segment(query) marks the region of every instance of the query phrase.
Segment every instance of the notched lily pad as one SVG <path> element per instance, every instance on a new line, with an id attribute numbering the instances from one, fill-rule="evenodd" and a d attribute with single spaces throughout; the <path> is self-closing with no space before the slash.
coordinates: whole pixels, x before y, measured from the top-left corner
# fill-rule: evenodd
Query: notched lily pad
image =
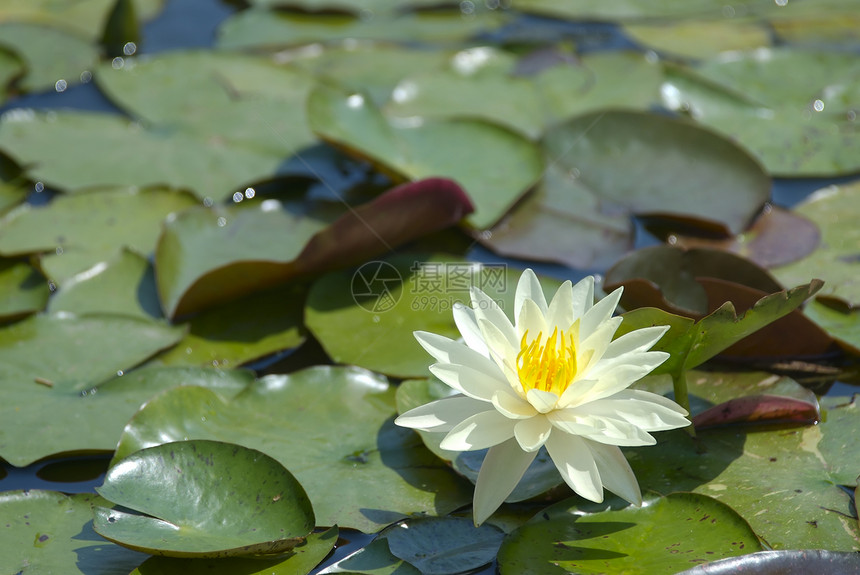
<path id="1" fill-rule="evenodd" d="M 43 309 L 47 303 L 50 292 L 47 280 L 27 263 L 20 261 L 0 259 L 0 293 L 4 294 L 0 303 L 0 323 L 16 320 Z"/>
<path id="2" fill-rule="evenodd" d="M 158 555 L 177 557 L 223 557 L 286 552 L 303 542 L 316 522 L 311 504 L 301 485 L 278 461 L 261 452 L 237 445 L 207 440 L 193 440 L 162 444 L 136 452 L 114 464 L 105 476 L 104 484 L 96 489 L 102 497 L 135 513 L 114 508 L 99 507 L 95 510 L 94 529 L 104 537 L 126 547 Z"/>

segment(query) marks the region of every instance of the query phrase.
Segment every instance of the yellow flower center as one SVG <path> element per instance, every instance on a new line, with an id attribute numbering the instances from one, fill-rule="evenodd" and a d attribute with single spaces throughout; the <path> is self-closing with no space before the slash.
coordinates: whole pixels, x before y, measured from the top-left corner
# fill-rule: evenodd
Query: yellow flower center
<path id="1" fill-rule="evenodd" d="M 520 351 L 517 356 L 517 371 L 520 383 L 526 393 L 531 389 L 537 389 L 554 393 L 559 396 L 567 389 L 574 379 L 577 373 L 577 360 L 573 334 L 569 333 L 566 338 L 564 330 L 559 334 L 556 327 L 550 336 L 544 341 L 540 331 L 535 339 L 528 340 L 528 330 L 522 335 Z"/>

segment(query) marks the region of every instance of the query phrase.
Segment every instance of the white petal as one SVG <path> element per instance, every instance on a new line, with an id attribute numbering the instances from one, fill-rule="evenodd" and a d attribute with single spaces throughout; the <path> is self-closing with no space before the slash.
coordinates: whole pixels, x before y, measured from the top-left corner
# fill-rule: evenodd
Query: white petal
<path id="1" fill-rule="evenodd" d="M 516 332 L 511 322 L 494 300 L 478 288 L 472 287 L 471 292 L 472 305 L 476 319 L 480 325 L 482 319 L 488 321 L 494 325 L 507 340 L 511 346 L 518 346 L 519 342 L 516 336 Z"/>
<path id="2" fill-rule="evenodd" d="M 655 403 L 671 410 L 678 414 L 686 416 L 688 413 L 685 409 L 674 401 L 661 395 L 643 390 L 630 389 L 620 392 L 611 398 L 630 398 Z"/>
<path id="3" fill-rule="evenodd" d="M 572 289 L 573 314 L 574 320 L 583 317 L 586 312 L 591 309 L 594 304 L 594 276 L 587 276 L 574 285 Z"/>
<path id="4" fill-rule="evenodd" d="M 586 373 L 601 359 L 611 343 L 614 334 L 623 321 L 621 317 L 613 317 L 604 322 L 585 339 L 581 341 L 577 348 L 578 362 L 580 357 L 586 360 L 583 364 L 577 366 L 579 373 Z"/>
<path id="5" fill-rule="evenodd" d="M 589 441 L 585 441 L 595 459 L 603 487 L 635 505 L 642 505 L 642 499 L 639 484 L 628 462 L 619 448 L 615 446 L 604 445 Z"/>
<path id="6" fill-rule="evenodd" d="M 419 344 L 439 362 L 464 365 L 470 366 L 479 371 L 490 373 L 498 371 L 498 367 L 494 361 L 471 348 L 461 342 L 436 334 L 428 332 L 416 331 L 414 335 Z"/>
<path id="7" fill-rule="evenodd" d="M 471 416 L 482 411 L 486 411 L 488 407 L 487 403 L 460 395 L 456 395 L 438 400 L 415 408 L 404 413 L 394 420 L 399 426 L 430 431 L 449 431 L 457 424 Z"/>
<path id="8" fill-rule="evenodd" d="M 429 370 L 444 383 L 470 397 L 489 402 L 497 391 L 513 394 L 508 381 L 494 364 L 492 372 L 483 371 L 468 365 L 445 363 L 438 363 L 430 366 Z"/>
<path id="9" fill-rule="evenodd" d="M 538 413 L 527 401 L 514 394 L 499 392 L 492 397 L 492 403 L 498 411 L 507 417 L 513 419 L 523 419 L 532 417 Z"/>
<path id="10" fill-rule="evenodd" d="M 595 431 L 591 433 L 580 433 L 580 435 L 591 440 L 610 445 L 634 447 L 639 446 L 653 445 L 657 442 L 652 436 L 642 429 L 621 419 L 582 413 L 577 413 L 573 410 L 569 410 L 578 416 L 577 421 L 593 427 Z"/>
<path id="11" fill-rule="evenodd" d="M 456 325 L 461 334 L 466 345 L 472 349 L 485 356 L 489 357 L 489 353 L 478 326 L 474 311 L 470 308 L 459 303 L 455 303 L 453 307 L 453 317 Z"/>
<path id="12" fill-rule="evenodd" d="M 602 370 L 603 365 L 599 365 L 587 375 L 591 378 L 597 379 L 597 383 L 590 391 L 585 401 L 592 401 L 613 395 L 625 389 L 649 373 L 667 359 L 669 355 L 663 352 L 644 352 L 637 356 L 637 363 L 615 365 L 606 370 Z M 593 373 L 603 371 L 598 374 Z"/>
<path id="13" fill-rule="evenodd" d="M 548 421 L 562 432 L 575 435 L 590 435 L 598 432 L 600 430 L 594 427 L 595 422 L 590 420 L 583 420 L 569 410 L 559 409 L 546 414 Z"/>
<path id="14" fill-rule="evenodd" d="M 480 525 L 494 513 L 514 489 L 537 454 L 537 452 L 523 452 L 516 440 L 511 439 L 489 449 L 478 475 L 473 500 L 473 515 L 475 525 Z"/>
<path id="15" fill-rule="evenodd" d="M 548 326 L 551 331 L 553 327 L 568 332 L 576 319 L 574 306 L 573 291 L 572 286 L 570 281 L 565 281 L 560 287 L 549 304 L 546 316 Z"/>
<path id="16" fill-rule="evenodd" d="M 529 389 L 526 396 L 530 404 L 540 413 L 546 413 L 554 409 L 558 402 L 558 396 L 554 393 L 536 389 Z"/>
<path id="17" fill-rule="evenodd" d="M 647 351 L 668 331 L 669 326 L 655 326 L 638 329 L 623 335 L 612 342 L 609 346 L 604 354 L 604 358 L 610 359 L 631 353 Z"/>
<path id="18" fill-rule="evenodd" d="M 530 269 L 526 269 L 519 279 L 515 294 L 515 301 L 514 318 L 519 318 L 521 313 L 522 306 L 524 301 L 529 300 L 533 301 L 541 312 L 543 316 L 546 316 L 547 310 L 547 303 L 541 286 L 534 272 Z"/>
<path id="19" fill-rule="evenodd" d="M 564 408 L 577 405 L 584 402 L 588 401 L 593 389 L 600 381 L 596 379 L 578 379 L 564 391 L 559 399 L 557 406 L 559 408 Z"/>
<path id="20" fill-rule="evenodd" d="M 579 437 L 562 433 L 553 433 L 547 441 L 546 446 L 549 454 L 566 483 L 579 495 L 589 500 L 599 503 L 603 501 L 603 492 L 600 475 L 594 458 L 585 441 Z"/>
<path id="21" fill-rule="evenodd" d="M 513 437 L 515 421 L 507 418 L 494 409 L 478 413 L 466 419 L 452 429 L 441 442 L 440 447 L 447 450 L 458 451 L 466 451 L 482 449 L 496 445 Z"/>
<path id="22" fill-rule="evenodd" d="M 515 437 L 521 448 L 525 451 L 536 451 L 545 443 L 550 436 L 552 429 L 552 425 L 544 415 L 538 415 L 537 416 L 519 421 L 514 428 Z"/>
<path id="23" fill-rule="evenodd" d="M 659 431 L 685 427 L 691 423 L 674 408 L 666 406 L 650 400 L 620 395 L 626 392 L 621 392 L 608 398 L 590 402 L 580 408 L 592 415 L 619 418 L 646 431 Z M 655 394 L 649 394 L 663 398 Z"/>
<path id="24" fill-rule="evenodd" d="M 521 387 L 516 369 L 516 357 L 520 347 L 515 348 L 509 344 L 508 340 L 504 335 L 495 325 L 488 321 L 480 318 L 478 321 L 489 350 L 492 360 L 508 381 L 511 387 L 515 389 Z"/>
<path id="25" fill-rule="evenodd" d="M 545 338 L 549 336 L 551 331 L 548 327 L 543 314 L 536 303 L 530 300 L 527 300 L 522 304 L 520 312 L 517 316 L 517 323 L 516 328 L 519 339 L 518 346 L 527 331 L 528 335 L 527 341 L 531 341 L 541 334 Z"/>
<path id="26" fill-rule="evenodd" d="M 584 314 L 581 320 L 580 331 L 580 335 L 583 340 L 587 338 L 599 325 L 611 317 L 615 311 L 619 302 L 623 288 L 619 288 L 598 302 Z"/>

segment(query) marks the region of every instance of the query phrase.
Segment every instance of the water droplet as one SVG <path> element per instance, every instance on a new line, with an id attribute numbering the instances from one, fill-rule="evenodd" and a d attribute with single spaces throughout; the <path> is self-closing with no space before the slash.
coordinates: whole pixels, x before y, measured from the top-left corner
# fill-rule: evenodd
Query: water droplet
<path id="1" fill-rule="evenodd" d="M 723 6 L 722 10 L 723 16 L 727 18 L 731 18 L 735 16 L 736 12 L 733 6 L 729 5 L 725 5 L 727 6 Z"/>
<path id="2" fill-rule="evenodd" d="M 495 10 L 499 8 L 500 6 L 500 1 L 498 0 L 485 0 L 484 5 L 485 3 L 485 7 L 491 10 Z"/>
<path id="3" fill-rule="evenodd" d="M 56 92 L 60 93 L 64 92 L 67 89 L 68 85 L 65 79 L 58 79 L 55 84 L 55 88 Z"/>
<path id="4" fill-rule="evenodd" d="M 473 2 L 469 0 L 465 0 L 460 3 L 460 10 L 463 15 L 472 15 L 475 11 L 475 6 Z"/>
<path id="5" fill-rule="evenodd" d="M 118 70 L 124 67 L 125 63 L 124 59 L 121 57 L 116 57 L 112 60 L 111 65 L 113 69 Z"/>
<path id="6" fill-rule="evenodd" d="M 648 50 L 645 54 L 645 61 L 651 64 L 656 64 L 659 60 L 659 56 L 656 52 L 652 50 Z"/>
<path id="7" fill-rule="evenodd" d="M 64 251 L 62 246 L 57 246 L 56 251 L 55 249 L 56 255 L 62 255 Z"/>
<path id="8" fill-rule="evenodd" d="M 856 112 L 853 110 L 849 110 L 847 113 L 847 119 L 852 122 L 856 120 Z"/>
<path id="9" fill-rule="evenodd" d="M 127 56 L 131 56 L 136 53 L 137 47 L 134 42 L 127 42 L 123 47 L 123 53 Z"/>
<path id="10" fill-rule="evenodd" d="M 232 197 L 234 203 L 238 203 L 244 200 L 244 195 L 240 192 L 235 192 Z"/>
<path id="11" fill-rule="evenodd" d="M 34 184 L 34 189 L 36 193 L 40 193 L 44 191 L 44 184 L 40 181 L 39 181 Z"/>
<path id="12" fill-rule="evenodd" d="M 122 377 L 124 375 L 124 371 L 122 370 L 118 370 L 116 373 L 117 377 Z"/>
<path id="13" fill-rule="evenodd" d="M 581 173 L 579 169 L 575 167 L 572 167 L 568 172 L 569 177 L 572 179 L 577 179 L 580 177 Z"/>
<path id="14" fill-rule="evenodd" d="M 245 190 L 244 194 L 246 198 L 250 199 L 254 198 L 256 193 L 254 188 L 249 187 Z"/>
<path id="15" fill-rule="evenodd" d="M 360 94 L 351 94 L 347 99 L 347 107 L 354 109 L 362 107 L 364 104 L 364 97 Z"/>
<path id="16" fill-rule="evenodd" d="M 214 200 L 210 197 L 204 197 L 203 201 L 203 205 L 206 207 L 210 207 L 214 204 Z"/>
<path id="17" fill-rule="evenodd" d="M 819 99 L 814 100 L 814 101 L 812 106 L 815 111 L 820 112 L 824 110 L 824 102 Z"/>
<path id="18" fill-rule="evenodd" d="M 80 81 L 85 84 L 88 83 L 92 80 L 92 73 L 88 70 L 84 70 L 80 75 Z"/>
<path id="19" fill-rule="evenodd" d="M 782 7 L 787 5 L 788 4 L 788 0 L 774 0 L 776 5 Z"/>
<path id="20" fill-rule="evenodd" d="M 185 353 L 190 355 L 193 351 L 191 347 L 186 347 L 185 352 Z"/>
<path id="21" fill-rule="evenodd" d="M 217 219 L 217 224 L 219 227 L 223 227 L 226 226 L 227 222 L 227 219 L 224 217 L 222 216 Z"/>
<path id="22" fill-rule="evenodd" d="M 48 283 L 49 290 L 53 293 L 54 292 L 57 290 L 57 287 L 55 283 L 51 281 L 51 282 Z"/>

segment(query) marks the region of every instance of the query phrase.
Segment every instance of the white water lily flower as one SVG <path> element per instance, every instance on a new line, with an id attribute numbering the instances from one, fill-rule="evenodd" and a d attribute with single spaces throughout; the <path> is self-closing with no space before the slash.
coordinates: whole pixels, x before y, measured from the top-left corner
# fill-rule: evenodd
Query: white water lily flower
<path id="1" fill-rule="evenodd" d="M 534 272 L 526 269 L 519 281 L 515 296 L 515 326 L 491 298 L 475 287 L 471 292 L 472 308 L 456 305 L 452 313 L 463 340 L 457 341 L 428 332 L 415 332 L 418 342 L 438 361 L 429 368 L 435 376 L 460 393 L 413 409 L 396 418 L 397 425 L 434 432 L 447 432 L 440 447 L 457 452 L 490 448 L 478 475 L 473 502 L 474 522 L 480 525 L 508 498 L 541 447 L 545 446 L 565 482 L 579 495 L 594 502 L 602 502 L 604 487 L 634 504 L 641 504 L 641 493 L 636 479 L 619 446 L 653 445 L 656 441 L 648 432 L 688 426 L 687 412 L 671 400 L 651 392 L 627 389 L 670 357 L 664 352 L 649 350 L 669 328 L 661 326 L 639 329 L 612 340 L 623 319 L 612 316 L 621 296 L 620 288 L 594 305 L 594 278 L 588 277 L 574 285 L 565 281 L 548 305 Z"/>

